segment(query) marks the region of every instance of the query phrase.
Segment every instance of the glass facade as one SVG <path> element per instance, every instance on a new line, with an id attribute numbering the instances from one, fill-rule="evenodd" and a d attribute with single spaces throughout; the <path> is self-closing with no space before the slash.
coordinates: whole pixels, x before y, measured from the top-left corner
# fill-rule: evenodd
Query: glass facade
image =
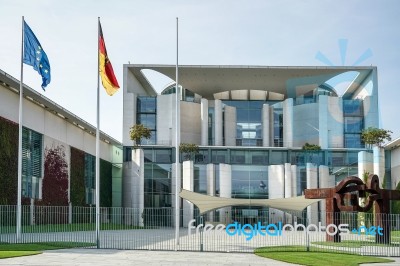
<path id="1" fill-rule="evenodd" d="M 362 100 L 343 100 L 344 129 L 344 143 L 346 148 L 361 148 L 365 146 L 362 142 L 361 135 L 362 130 L 364 129 L 363 104 Z"/>
<path id="2" fill-rule="evenodd" d="M 93 205 L 95 205 L 95 184 L 96 186 L 95 179 L 95 166 L 96 162 L 95 160 L 95 156 L 85 153 L 85 157 L 84 155 L 85 161 L 84 171 L 85 177 L 84 175 L 85 185 L 85 196 L 86 204 Z"/>
<path id="3" fill-rule="evenodd" d="M 42 161 L 43 139 L 43 135 L 34 131 L 24 127 L 22 133 L 22 197 L 35 198 L 33 199 L 39 198 L 39 181 L 42 176 Z"/>
<path id="4" fill-rule="evenodd" d="M 236 107 L 236 140 L 237 146 L 262 146 L 262 107 L 265 101 L 223 101 L 223 104 L 230 106 Z"/>
<path id="5" fill-rule="evenodd" d="M 273 124 L 273 136 L 274 146 L 277 147 L 283 147 L 283 109 L 281 108 L 274 108 L 273 111 L 273 119 L 274 117 Z"/>
<path id="6" fill-rule="evenodd" d="M 157 98 L 155 97 L 143 96 L 139 96 L 137 99 L 137 114 L 136 123 L 139 124 L 143 124 L 143 125 L 151 130 L 151 135 L 150 139 L 143 139 L 140 144 L 147 144 L 145 145 L 157 144 L 156 135 L 157 127 L 156 123 L 157 105 Z"/>
<path id="7" fill-rule="evenodd" d="M 200 148 L 199 153 L 194 156 L 194 191 L 205 194 L 207 193 L 207 164 L 214 164 L 215 190 L 215 195 L 218 196 L 220 191 L 219 168 L 220 163 L 230 164 L 232 168 L 231 179 L 232 177 L 232 198 L 268 198 L 268 165 L 281 165 L 287 163 L 297 166 L 297 194 L 301 195 L 305 188 L 307 187 L 306 168 L 307 163 L 311 163 L 317 167 L 324 164 L 328 167 L 329 175 L 334 175 L 336 184 L 349 175 L 357 175 L 358 152 L 362 150 L 336 150 L 306 151 L 298 149 L 293 150 L 264 148 L 249 149 L 239 148 L 220 149 L 210 148 Z M 174 194 L 172 190 L 172 174 L 171 170 L 175 151 L 171 148 L 166 148 L 144 147 L 144 151 L 145 207 L 170 207 Z M 132 159 L 126 154 L 131 154 L 131 147 L 124 147 L 124 158 Z M 183 158 L 181 154 L 181 162 Z"/>
<path id="8" fill-rule="evenodd" d="M 268 171 L 267 166 L 238 165 L 234 165 L 232 168 L 232 198 L 240 198 L 257 199 L 268 198 Z"/>
<path id="9" fill-rule="evenodd" d="M 172 197 L 172 174 L 173 150 L 169 148 L 144 148 L 144 208 L 158 208 L 171 207 Z M 131 160 L 132 147 L 124 147 L 124 160 L 127 161 Z"/>

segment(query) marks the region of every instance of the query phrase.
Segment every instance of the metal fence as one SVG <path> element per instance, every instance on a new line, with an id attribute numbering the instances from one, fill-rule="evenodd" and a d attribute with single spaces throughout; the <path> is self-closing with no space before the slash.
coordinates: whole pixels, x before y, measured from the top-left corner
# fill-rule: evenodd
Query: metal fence
<path id="1" fill-rule="evenodd" d="M 273 209 L 257 210 L 234 208 L 225 208 L 200 216 L 196 210 L 190 211 L 181 211 L 180 216 L 179 245 L 175 245 L 174 208 L 147 208 L 143 209 L 121 208 L 100 208 L 101 224 L 99 242 L 99 248 L 124 249 L 165 250 L 204 251 L 217 252 L 252 252 L 257 248 L 264 247 L 276 250 L 294 250 L 342 252 L 365 255 L 390 256 L 400 256 L 400 214 L 380 215 L 369 213 L 343 213 L 333 218 L 343 226 L 336 227 L 326 224 L 327 213 L 319 212 L 285 212 Z M 22 206 L 22 232 L 19 240 L 16 234 L 16 206 L 4 206 L 0 207 L 0 244 L 13 243 L 54 242 L 63 242 L 96 249 L 95 217 L 95 207 L 84 207 Z M 341 242 L 335 242 L 327 241 L 330 233 L 336 230 L 341 232 Z M 379 219 L 381 223 L 386 223 L 391 232 L 380 236 L 382 232 L 376 224 Z"/>

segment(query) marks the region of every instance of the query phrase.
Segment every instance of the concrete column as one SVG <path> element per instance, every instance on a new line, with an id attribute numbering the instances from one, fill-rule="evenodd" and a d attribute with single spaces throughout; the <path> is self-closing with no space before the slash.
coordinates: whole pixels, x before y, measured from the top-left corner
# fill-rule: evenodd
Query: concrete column
<path id="1" fill-rule="evenodd" d="M 270 108 L 269 104 L 263 104 L 262 111 L 262 131 L 263 145 L 264 147 L 268 147 L 271 146 L 270 143 Z"/>
<path id="2" fill-rule="evenodd" d="M 234 107 L 229 106 L 225 106 L 224 111 L 224 117 L 225 117 L 224 121 L 224 125 L 225 131 L 224 129 L 225 146 L 236 146 L 236 108 Z"/>
<path id="3" fill-rule="evenodd" d="M 362 151 L 358 153 L 358 177 L 362 180 L 364 181 L 364 174 L 367 173 L 371 174 L 374 173 L 374 161 L 373 154 L 369 152 L 365 151 Z"/>
<path id="4" fill-rule="evenodd" d="M 284 197 L 287 198 L 293 197 L 292 196 L 292 177 L 291 164 L 289 163 L 285 163 L 284 166 Z M 286 213 L 284 214 L 285 220 L 282 222 L 287 223 L 291 223 L 292 219 L 292 215 Z"/>
<path id="5" fill-rule="evenodd" d="M 320 165 L 322 166 L 319 166 L 319 187 L 322 188 L 331 188 L 335 186 L 335 176 L 333 175 L 329 175 L 329 167 L 324 165 Z M 325 216 L 326 208 L 326 204 L 325 200 L 323 200 L 319 202 L 319 204 L 321 213 L 320 220 L 321 218 L 321 222 L 325 227 L 326 223 L 326 214 Z"/>
<path id="6" fill-rule="evenodd" d="M 123 163 L 123 206 L 126 208 L 134 208 L 132 209 L 128 209 L 125 215 L 125 223 L 131 225 L 136 225 L 143 226 L 143 222 L 142 215 L 144 207 L 144 154 L 142 149 L 136 149 L 132 151 L 132 161 Z"/>
<path id="7" fill-rule="evenodd" d="M 320 135 L 320 141 L 325 141 L 326 145 L 330 148 L 340 148 L 344 147 L 344 134 L 343 136 L 344 128 L 343 103 L 343 99 L 341 97 L 337 97 L 319 96 L 319 99 L 327 99 L 327 101 L 320 102 L 319 107 L 320 111 L 319 113 Z M 320 146 L 324 149 L 325 144 L 323 142 Z M 321 113 L 323 110 L 323 117 L 321 117 Z"/>
<path id="8" fill-rule="evenodd" d="M 232 188 L 232 172 L 231 165 L 221 163 L 219 166 L 220 188 L 220 197 L 227 198 L 231 198 Z M 220 208 L 220 223 L 228 224 L 231 223 L 231 207 Z"/>
<path id="9" fill-rule="evenodd" d="M 156 134 L 157 144 L 166 145 L 174 145 L 173 141 L 175 141 L 175 123 L 174 123 L 176 115 L 175 114 L 175 94 L 170 94 L 168 95 L 161 95 L 157 96 L 157 110 L 162 110 L 157 112 L 156 117 L 157 129 Z M 169 110 L 168 112 L 163 110 Z"/>
<path id="10" fill-rule="evenodd" d="M 310 189 L 317 188 L 318 180 L 318 170 L 316 165 L 311 163 L 307 163 L 306 166 L 306 173 L 307 189 Z M 314 224 L 318 224 L 318 203 L 315 203 L 307 207 L 307 214 L 308 222 Z"/>
<path id="11" fill-rule="evenodd" d="M 183 163 L 182 184 L 182 188 L 190 191 L 194 191 L 194 166 L 193 161 L 184 161 Z M 186 200 L 183 200 L 183 227 L 187 227 L 189 221 L 193 219 L 194 211 L 194 205 L 190 202 Z"/>
<path id="12" fill-rule="evenodd" d="M 318 98 L 318 126 L 319 140 L 319 144 L 322 149 L 326 149 L 329 148 L 328 125 L 328 96 L 324 95 L 320 95 L 322 96 L 317 96 Z"/>
<path id="13" fill-rule="evenodd" d="M 286 99 L 283 103 L 283 137 L 284 147 L 293 147 L 293 98 L 288 98 L 290 99 Z"/>
<path id="14" fill-rule="evenodd" d="M 379 147 L 373 147 L 373 174 L 378 175 L 380 183 L 380 186 L 381 188 L 384 180 L 385 168 L 385 164 L 384 149 Z"/>
<path id="15" fill-rule="evenodd" d="M 214 164 L 207 164 L 207 195 L 214 196 L 215 196 L 215 169 Z M 214 222 L 214 211 L 210 211 L 212 212 L 208 213 L 208 219 L 210 222 Z"/>
<path id="16" fill-rule="evenodd" d="M 223 144 L 223 134 L 222 136 L 223 130 L 223 126 L 222 119 L 223 121 L 222 114 L 222 104 L 221 100 L 218 100 L 218 99 L 213 102 L 215 103 L 214 110 L 215 120 L 214 118 L 215 124 L 215 146 L 222 146 Z"/>
<path id="17" fill-rule="evenodd" d="M 291 165 L 291 170 L 292 184 L 291 182 L 292 186 L 292 196 L 295 197 L 298 195 L 297 186 L 297 165 Z"/>
<path id="18" fill-rule="evenodd" d="M 136 114 L 137 98 L 136 94 L 124 91 L 123 100 L 123 145 L 126 146 L 130 146 L 132 145 L 132 141 L 129 134 L 130 128 L 131 127 L 135 124 L 136 124 Z"/>
<path id="19" fill-rule="evenodd" d="M 284 172 L 284 165 L 269 165 L 268 168 L 268 187 L 269 199 L 284 198 L 285 189 L 284 188 L 284 183 L 285 179 Z M 283 220 L 283 212 L 279 210 L 273 208 L 269 208 L 269 211 L 270 223 L 276 223 Z"/>
<path id="20" fill-rule="evenodd" d="M 208 100 L 204 98 L 202 98 L 201 101 L 201 145 L 204 146 L 208 146 Z"/>
<path id="21" fill-rule="evenodd" d="M 214 196 L 215 196 L 215 175 L 214 164 L 207 164 L 207 195 Z"/>
<path id="22" fill-rule="evenodd" d="M 291 168 L 291 164 L 289 163 L 285 163 L 284 166 L 284 181 L 285 179 L 284 186 L 284 196 L 285 198 L 289 198 L 292 197 L 292 178 L 291 173 L 292 175 Z"/>

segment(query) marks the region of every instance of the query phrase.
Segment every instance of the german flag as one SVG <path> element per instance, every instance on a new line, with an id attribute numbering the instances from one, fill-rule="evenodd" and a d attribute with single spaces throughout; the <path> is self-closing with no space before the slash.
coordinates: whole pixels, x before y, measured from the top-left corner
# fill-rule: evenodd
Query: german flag
<path id="1" fill-rule="evenodd" d="M 103 86 L 105 89 L 108 95 L 112 96 L 115 92 L 117 92 L 120 87 L 114 73 L 112 65 L 108 57 L 106 48 L 103 35 L 102 28 L 100 22 L 99 23 L 99 70 Z"/>

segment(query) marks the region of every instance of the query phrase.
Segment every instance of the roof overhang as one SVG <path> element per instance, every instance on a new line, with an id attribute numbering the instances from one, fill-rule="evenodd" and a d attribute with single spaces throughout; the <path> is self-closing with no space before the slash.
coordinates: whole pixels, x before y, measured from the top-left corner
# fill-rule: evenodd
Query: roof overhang
<path id="1" fill-rule="evenodd" d="M 23 93 L 25 98 L 36 104 L 41 107 L 47 111 L 52 113 L 72 124 L 78 127 L 82 130 L 94 136 L 96 135 L 96 127 L 85 121 L 56 103 L 52 101 L 43 95 L 37 92 L 28 86 L 23 83 Z M 20 82 L 16 79 L 10 75 L 0 70 L 0 85 L 18 94 L 19 94 Z M 123 145 L 120 142 L 108 135 L 100 131 L 100 139 L 108 144 L 111 144 L 119 147 Z"/>
<path id="2" fill-rule="evenodd" d="M 309 89 L 317 87 L 333 77 L 349 71 L 356 71 L 360 73 L 354 82 L 355 86 L 350 89 L 354 91 L 357 87 L 375 67 L 298 67 L 278 66 L 274 67 L 270 66 L 217 66 L 183 65 L 179 67 L 179 84 L 193 92 L 198 94 L 207 99 L 214 99 L 214 94 L 222 93 L 228 91 L 238 91 L 242 90 L 255 91 L 264 91 L 281 94 L 288 98 L 292 86 L 301 86 L 302 89 L 307 88 Z M 173 80 L 176 78 L 176 67 L 173 65 L 148 65 L 130 64 L 124 66 L 135 76 L 147 91 L 155 92 L 154 89 L 145 76 L 142 71 L 148 69 L 161 73 Z"/>
<path id="3" fill-rule="evenodd" d="M 396 149 L 400 147 L 400 138 L 398 138 L 394 140 L 389 142 L 388 143 L 384 145 L 384 149 L 389 150 L 391 150 Z"/>
<path id="4" fill-rule="evenodd" d="M 199 209 L 201 214 L 217 209 L 224 207 L 233 206 L 262 206 L 269 207 L 282 210 L 291 211 L 302 211 L 308 206 L 312 204 L 320 201 L 322 199 L 305 199 L 304 196 L 292 197 L 293 198 L 271 199 L 239 199 L 218 197 L 206 195 L 182 189 L 182 190 L 179 194 L 180 197 L 187 200 L 196 205 Z"/>

